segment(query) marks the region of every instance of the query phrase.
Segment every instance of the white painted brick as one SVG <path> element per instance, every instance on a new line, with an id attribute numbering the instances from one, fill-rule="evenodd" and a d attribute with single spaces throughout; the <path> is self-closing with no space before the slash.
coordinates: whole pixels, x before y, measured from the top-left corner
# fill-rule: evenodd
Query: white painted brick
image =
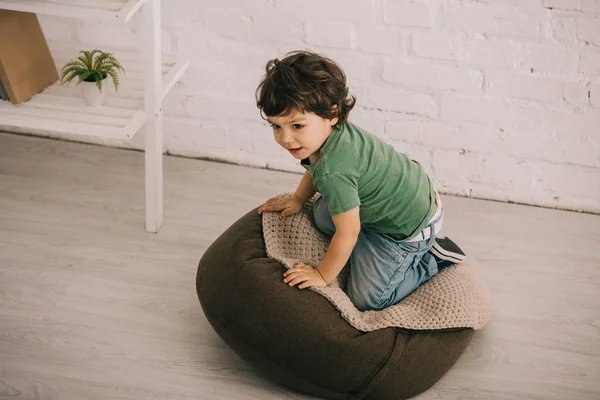
<path id="1" fill-rule="evenodd" d="M 117 22 L 104 22 L 78 21 L 76 31 L 77 41 L 82 43 L 93 44 L 97 48 L 101 49 L 106 48 L 132 49 L 140 48 L 141 42 L 141 34 L 133 29 L 136 27 L 132 24 L 125 24 Z"/>
<path id="2" fill-rule="evenodd" d="M 209 92 L 215 92 L 224 91 L 227 84 L 229 76 L 228 72 L 229 64 L 223 63 L 209 63 L 200 61 L 192 64 L 181 79 L 185 92 L 190 95 Z"/>
<path id="3" fill-rule="evenodd" d="M 436 117 L 438 110 L 437 105 L 433 97 L 423 93 L 412 93 L 397 89 L 396 90 L 372 87 L 368 91 L 367 107 L 419 115 L 430 117 Z"/>
<path id="4" fill-rule="evenodd" d="M 533 107 L 523 106 L 518 103 L 512 103 L 509 105 L 510 115 L 509 126 L 516 128 L 537 130 L 541 129 L 544 114 L 551 111 L 539 108 L 539 104 Z"/>
<path id="5" fill-rule="evenodd" d="M 465 54 L 464 54 L 471 65 L 496 66 L 510 68 L 515 67 L 517 60 L 520 56 L 521 47 L 512 43 L 507 43 L 490 40 L 470 40 L 465 49 Z"/>
<path id="6" fill-rule="evenodd" d="M 580 0 L 543 0 L 544 7 L 552 9 L 556 9 L 572 11 L 582 11 Z"/>
<path id="7" fill-rule="evenodd" d="M 228 145 L 232 148 L 249 151 L 255 153 L 263 151 L 268 147 L 270 151 L 269 153 L 272 154 L 273 150 L 276 149 L 277 143 L 273 146 L 271 142 L 274 142 L 272 132 L 268 125 L 262 122 L 248 123 L 241 124 L 236 121 L 231 121 L 233 122 L 228 124 L 229 128 L 229 141 Z"/>
<path id="8" fill-rule="evenodd" d="M 491 184 L 493 181 L 493 186 L 503 189 L 509 197 L 506 200 L 514 200 L 514 195 L 531 187 L 534 181 L 534 174 L 531 161 L 521 159 L 512 157 L 495 157 L 483 156 L 481 159 L 481 167 L 479 179 L 475 178 L 471 180 L 471 183 L 479 182 L 485 184 Z"/>
<path id="9" fill-rule="evenodd" d="M 600 209 L 597 195 L 591 195 L 585 196 L 577 195 L 573 196 L 563 191 L 554 195 L 550 192 L 541 192 L 541 189 L 532 200 L 532 204 L 553 208 L 557 208 L 573 210 L 582 212 L 600 214 Z M 579 173 L 578 168 L 574 166 L 566 166 L 563 168 L 570 170 L 570 173 L 577 174 Z M 590 178 L 598 180 L 597 175 Z M 578 178 L 580 184 L 583 180 Z"/>
<path id="10" fill-rule="evenodd" d="M 581 8 L 584 12 L 597 14 L 595 15 L 600 16 L 600 2 L 597 1 L 599 0 L 581 0 Z"/>
<path id="11" fill-rule="evenodd" d="M 420 57 L 449 60 L 465 60 L 466 58 L 465 51 L 467 46 L 465 41 L 455 36 L 428 31 L 414 33 L 412 37 L 412 49 L 414 54 Z"/>
<path id="12" fill-rule="evenodd" d="M 561 133 L 529 129 L 515 129 L 509 128 L 504 131 L 502 140 L 497 140 L 494 144 L 494 153 L 527 160 L 550 162 L 561 164 L 569 163 L 572 164 L 594 166 L 597 161 L 594 157 L 594 153 L 598 157 L 597 151 L 589 144 L 585 150 L 579 149 L 576 154 L 569 150 L 578 145 L 581 146 L 581 138 L 577 136 Z"/>
<path id="13" fill-rule="evenodd" d="M 332 47 L 350 49 L 355 46 L 356 39 L 356 35 L 354 26 L 347 23 L 325 22 L 309 22 L 305 24 L 306 37 L 306 41 L 311 44 L 328 47 Z"/>
<path id="14" fill-rule="evenodd" d="M 474 66 L 489 66 L 514 67 L 518 59 L 522 58 L 520 46 L 511 43 L 507 43 L 491 40 L 471 39 L 467 40 L 456 36 L 444 35 L 431 32 L 425 32 L 421 33 L 414 33 L 413 38 L 412 49 L 415 55 L 421 57 L 457 61 L 465 61 Z"/>
<path id="15" fill-rule="evenodd" d="M 433 148 L 457 149 L 463 151 L 487 153 L 491 152 L 498 141 L 502 140 L 503 134 L 500 129 L 480 124 L 470 123 L 450 124 L 446 122 L 427 120 L 424 126 L 424 143 Z"/>
<path id="16" fill-rule="evenodd" d="M 586 83 L 580 82 L 565 82 L 563 88 L 563 98 L 568 104 L 577 105 L 584 105 L 588 104 L 589 100 L 588 95 L 588 89 Z"/>
<path id="17" fill-rule="evenodd" d="M 355 98 L 356 102 L 355 106 L 352 110 L 358 109 L 362 104 L 366 103 L 366 100 L 368 96 L 368 88 L 360 86 L 350 85 L 348 86 L 349 90 L 349 94 Z M 381 114 L 379 114 L 379 117 L 381 117 Z"/>
<path id="18" fill-rule="evenodd" d="M 197 26 L 181 26 L 174 28 L 167 28 L 171 30 L 171 34 L 173 50 L 175 53 L 183 57 L 193 60 L 197 58 L 202 59 L 207 59 L 200 56 L 207 52 L 208 46 L 208 39 L 214 37 L 203 30 L 203 25 L 198 24 Z"/>
<path id="19" fill-rule="evenodd" d="M 556 134 L 558 139 L 561 156 L 557 161 L 562 164 L 570 164 L 598 168 L 600 173 L 600 126 L 596 125 L 591 127 L 587 134 L 577 136 L 572 134 L 572 132 L 560 132 Z M 600 118 L 600 113 L 596 115 Z M 600 121 L 597 117 L 596 122 Z"/>
<path id="20" fill-rule="evenodd" d="M 369 109 L 357 105 L 350 113 L 349 120 L 364 129 L 380 137 L 383 137 L 385 121 L 381 119 L 383 113 L 379 110 Z M 366 97 L 358 99 L 356 104 L 364 104 Z"/>
<path id="21" fill-rule="evenodd" d="M 163 2 L 161 9 L 161 20 L 163 26 L 170 27 L 186 27 L 197 23 L 198 19 L 203 15 L 203 11 L 204 3 L 193 0 L 181 0 L 178 2 Z M 182 15 L 188 16 L 182 19 Z"/>
<path id="22" fill-rule="evenodd" d="M 191 0 L 194 3 L 199 3 L 204 7 L 201 11 L 207 12 L 206 8 L 215 9 L 220 9 L 225 11 L 234 12 L 241 14 L 250 15 L 254 14 L 259 15 L 269 11 L 273 9 L 272 0 L 248 0 L 226 1 L 221 2 L 207 1 L 203 1 Z M 184 0 L 189 2 L 190 0 Z"/>
<path id="23" fill-rule="evenodd" d="M 384 0 L 372 0 L 371 3 L 372 12 L 373 18 L 373 22 L 379 25 L 383 25 L 384 23 Z"/>
<path id="24" fill-rule="evenodd" d="M 455 125 L 412 116 L 397 116 L 392 120 L 385 123 L 385 137 L 393 141 L 396 136 L 398 140 L 415 145 L 421 145 L 435 153 L 441 149 L 450 149 L 455 150 L 459 153 L 480 152 L 486 153 L 492 151 L 495 147 L 498 135 L 497 130 L 490 127 L 478 124 L 465 124 Z"/>
<path id="25" fill-rule="evenodd" d="M 207 14 L 202 17 L 206 30 L 210 32 L 224 37 L 243 40 L 248 37 L 251 29 L 251 19 L 247 16 L 234 11 L 209 10 Z"/>
<path id="26" fill-rule="evenodd" d="M 47 41 L 64 41 L 71 42 L 76 39 L 77 31 L 77 26 L 70 19 L 59 17 L 43 15 L 38 15 L 38 18 L 43 31 L 44 36 Z"/>
<path id="27" fill-rule="evenodd" d="M 162 54 L 174 54 L 173 47 L 173 39 L 171 33 L 164 29 L 161 32 L 161 50 Z M 139 44 L 136 48 L 141 48 Z"/>
<path id="28" fill-rule="evenodd" d="M 391 121 L 385 123 L 383 138 L 396 138 L 408 143 L 421 144 L 421 145 L 425 143 L 424 138 L 424 133 L 426 122 L 424 119 L 415 119 L 411 116 L 406 116 L 406 119 L 402 120 L 398 119 Z"/>
<path id="29" fill-rule="evenodd" d="M 268 158 L 281 158 L 286 159 L 295 160 L 289 153 L 289 152 L 276 143 L 273 137 L 272 130 L 269 126 L 265 124 L 260 130 L 254 133 L 254 138 L 255 146 L 259 149 L 260 153 L 268 156 Z"/>
<path id="30" fill-rule="evenodd" d="M 591 84 L 590 93 L 590 99 L 592 106 L 599 108 L 600 108 L 600 81 Z"/>
<path id="31" fill-rule="evenodd" d="M 571 44 L 576 43 L 576 19 L 548 19 L 553 38 L 561 42 L 565 42 Z"/>
<path id="32" fill-rule="evenodd" d="M 426 3 L 419 3 L 403 0 L 384 0 L 383 9 L 385 23 L 392 25 L 398 25 L 414 27 L 433 27 L 432 14 L 432 10 L 430 5 Z"/>
<path id="33" fill-rule="evenodd" d="M 399 53 L 404 55 L 405 51 L 404 41 L 402 39 L 401 34 L 387 27 L 376 27 L 363 25 L 358 27 L 358 47 L 359 49 L 368 53 L 385 54 L 395 55 Z"/>
<path id="34" fill-rule="evenodd" d="M 272 11 L 273 7 L 271 0 L 224 1 L 220 2 L 216 1 L 179 0 L 175 2 L 162 2 L 162 18 L 163 26 L 189 26 L 194 25 L 198 28 L 198 22 L 210 17 L 213 11 L 237 13 L 239 15 L 260 15 Z"/>
<path id="35" fill-rule="evenodd" d="M 225 88 L 230 97 L 251 101 L 255 98 L 255 94 L 257 87 L 265 72 L 264 65 L 235 65 L 228 68 Z"/>
<path id="36" fill-rule="evenodd" d="M 351 54 L 344 50 L 333 49 L 330 51 L 324 52 L 324 54 L 335 61 L 343 70 L 346 75 L 348 83 L 351 85 L 356 84 L 372 84 L 373 78 L 379 75 L 381 70 L 381 60 L 377 57 L 366 57 L 361 53 L 356 52 Z"/>
<path id="37" fill-rule="evenodd" d="M 240 42 L 216 37 L 212 37 L 205 44 L 201 44 L 196 47 L 190 47 L 194 51 L 188 55 L 199 60 L 209 61 L 217 63 L 223 62 L 232 65 L 259 65 L 264 67 L 270 59 L 280 56 L 275 46 Z"/>
<path id="38" fill-rule="evenodd" d="M 552 20 L 563 19 L 573 19 L 575 20 L 582 17 L 582 16 L 586 16 L 580 11 L 569 10 L 553 9 L 547 9 L 547 14 L 546 18 L 548 18 Z"/>
<path id="39" fill-rule="evenodd" d="M 235 122 L 229 125 L 229 149 L 248 152 L 256 154 L 257 160 L 263 160 L 260 162 L 271 163 L 275 160 L 280 160 L 285 162 L 287 160 L 297 162 L 293 157 L 274 140 L 272 129 L 267 123 L 263 122 L 257 123 L 239 122 Z"/>
<path id="40" fill-rule="evenodd" d="M 512 20 L 510 19 L 497 19 L 495 26 L 495 34 L 503 36 L 509 36 L 536 39 L 540 38 L 541 34 L 541 21 L 537 18 L 529 16 Z"/>
<path id="41" fill-rule="evenodd" d="M 581 52 L 581 57 L 579 69 L 579 72 L 587 73 L 596 75 L 600 75 L 600 50 L 593 48 L 584 48 Z"/>
<path id="42" fill-rule="evenodd" d="M 474 122 L 493 126 L 498 128 L 515 127 L 538 129 L 541 125 L 542 121 L 542 111 L 530 108 L 525 108 L 515 104 L 510 104 L 503 100 L 491 99 L 484 99 L 476 97 L 459 95 L 453 93 L 449 93 L 442 96 L 440 111 L 441 120 L 463 122 Z"/>
<path id="43" fill-rule="evenodd" d="M 596 200 L 596 209 L 600 208 L 597 201 L 600 196 L 600 169 L 589 168 L 578 166 L 567 166 L 556 164 L 544 163 L 538 166 L 538 176 L 540 180 L 538 184 L 544 193 L 551 193 L 555 196 L 564 197 L 572 196 L 572 199 L 587 198 Z"/>
<path id="44" fill-rule="evenodd" d="M 568 134 L 575 136 L 598 135 L 600 131 L 600 111 L 595 110 L 582 114 L 577 114 L 565 111 L 550 110 L 543 115 L 543 127 L 544 131 L 553 132 L 558 132 Z"/>
<path id="45" fill-rule="evenodd" d="M 187 101 L 186 108 L 186 112 L 188 116 L 206 118 L 211 120 L 228 119 L 226 118 L 248 120 L 257 122 L 261 120 L 259 111 L 255 103 L 250 99 L 247 101 L 242 101 L 225 98 L 219 98 L 217 94 L 211 97 L 203 96 L 190 96 Z"/>
<path id="46" fill-rule="evenodd" d="M 508 36 L 536 39 L 540 37 L 540 19 L 532 16 L 526 13 L 516 13 L 513 8 L 470 7 L 462 5 L 447 5 L 441 17 L 443 29 L 465 31 L 470 33 L 474 32 L 493 35 Z"/>
<path id="47" fill-rule="evenodd" d="M 523 65 L 528 68 L 532 68 L 536 72 L 541 71 L 553 73 L 569 74 L 573 75 L 577 74 L 578 70 L 579 52 L 575 50 L 563 49 L 558 47 L 548 46 L 528 46 L 525 50 Z"/>
<path id="48" fill-rule="evenodd" d="M 264 43 L 274 42 L 293 43 L 301 43 L 305 32 L 303 24 L 299 21 L 286 17 L 272 13 L 252 16 L 251 33 L 253 40 L 260 41 Z"/>
<path id="49" fill-rule="evenodd" d="M 182 83 L 177 83 L 173 89 L 167 94 L 163 101 L 163 111 L 165 116 L 186 116 L 186 107 L 188 96 L 184 91 Z"/>
<path id="50" fill-rule="evenodd" d="M 543 134 L 530 129 L 504 128 L 501 130 L 496 130 L 491 141 L 493 144 L 493 152 L 487 154 L 497 154 L 506 157 L 513 157 L 521 159 L 545 158 L 544 152 L 548 149 L 543 144 L 541 139 Z M 531 149 L 537 149 L 533 153 Z"/>
<path id="51" fill-rule="evenodd" d="M 510 110 L 508 104 L 501 100 L 484 100 L 478 97 L 468 97 L 449 93 L 442 97 L 440 108 L 440 116 L 443 120 L 454 121 L 475 122 L 490 125 L 495 125 L 502 126 L 510 121 Z"/>
<path id="52" fill-rule="evenodd" d="M 203 149 L 204 152 L 210 149 L 225 149 L 228 145 L 228 138 L 227 129 L 217 125 L 206 124 L 201 122 L 187 119 L 164 118 L 165 146 L 181 155 L 194 155 L 188 151 L 191 149 Z"/>
<path id="53" fill-rule="evenodd" d="M 524 99 L 537 100 L 547 102 L 562 103 L 562 96 L 563 82 L 558 79 L 552 79 L 529 75 L 519 75 L 505 71 L 495 71 L 488 76 L 489 85 L 488 92 L 496 97 L 508 97 Z"/>
<path id="54" fill-rule="evenodd" d="M 511 163 L 507 162 L 502 165 L 497 163 L 497 171 L 501 172 L 503 168 L 510 168 L 514 171 L 511 180 L 504 189 L 501 187 L 494 187 L 491 185 L 482 185 L 472 191 L 474 197 L 494 198 L 492 193 L 496 192 L 497 200 L 504 200 L 510 202 L 515 202 L 529 204 L 535 204 L 532 196 L 522 196 L 522 191 L 527 191 L 531 192 L 535 190 L 536 186 L 535 182 L 536 178 L 536 168 L 539 162 L 518 160 L 515 165 L 514 161 Z"/>
<path id="55" fill-rule="evenodd" d="M 329 0 L 325 1 L 319 0 L 304 0 L 300 3 L 296 0 L 276 0 L 274 7 L 276 12 L 291 18 L 301 21 L 354 21 L 358 22 L 365 21 L 372 21 L 374 17 L 372 5 L 370 0 L 354 0 L 350 3 L 345 0 Z"/>
<path id="56" fill-rule="evenodd" d="M 600 16 L 595 18 L 581 18 L 577 20 L 576 27 L 576 34 L 579 39 L 592 44 L 596 46 L 600 46 Z"/>
<path id="57" fill-rule="evenodd" d="M 478 156 L 468 153 L 463 153 L 457 150 L 453 151 L 443 150 L 438 149 L 433 153 L 432 166 L 432 176 L 439 183 L 436 185 L 438 191 L 454 193 L 469 196 L 470 181 L 481 181 L 480 172 L 481 174 L 481 161 Z"/>
<path id="58" fill-rule="evenodd" d="M 483 76 L 481 71 L 462 67 L 436 65 L 429 62 L 419 61 L 410 61 L 404 60 L 390 60 L 385 62 L 383 68 L 383 80 L 393 83 L 398 83 L 409 86 L 430 88 L 444 90 L 455 90 L 468 93 L 478 93 L 482 91 L 483 81 Z"/>
<path id="59" fill-rule="evenodd" d="M 508 6 L 514 6 L 515 8 L 528 10 L 526 11 L 530 12 L 537 12 L 541 14 L 545 14 L 545 9 L 542 8 L 540 0 L 496 0 L 492 4 L 507 9 L 512 9 Z"/>

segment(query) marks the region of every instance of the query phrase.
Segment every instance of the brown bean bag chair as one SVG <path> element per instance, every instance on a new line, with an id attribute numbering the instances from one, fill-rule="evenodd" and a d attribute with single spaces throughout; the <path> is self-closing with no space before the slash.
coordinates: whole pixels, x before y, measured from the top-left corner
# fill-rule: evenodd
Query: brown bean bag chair
<path id="1" fill-rule="evenodd" d="M 282 282 L 285 269 L 280 263 L 267 257 L 263 237 L 261 217 L 255 209 L 241 218 L 220 236 L 206 251 L 199 263 L 196 282 L 197 293 L 206 317 L 223 340 L 244 359 L 276 382 L 312 395 L 332 399 L 400 400 L 416 395 L 432 387 L 453 365 L 465 349 L 474 333 L 474 329 L 462 328 L 434 331 L 421 331 L 392 328 L 381 329 L 366 333 L 353 328 L 326 298 L 315 292 L 290 287 Z"/>

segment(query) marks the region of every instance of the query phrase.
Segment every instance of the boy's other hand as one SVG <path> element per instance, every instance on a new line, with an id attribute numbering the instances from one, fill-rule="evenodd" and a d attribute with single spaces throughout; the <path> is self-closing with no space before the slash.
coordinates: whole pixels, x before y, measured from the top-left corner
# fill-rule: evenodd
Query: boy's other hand
<path id="1" fill-rule="evenodd" d="M 303 289 L 309 287 L 319 287 L 327 285 L 320 273 L 313 267 L 300 262 L 295 265 L 284 273 L 284 283 L 288 283 L 290 287 L 299 284 L 298 288 Z"/>
<path id="2" fill-rule="evenodd" d="M 290 215 L 294 214 L 300 211 L 303 207 L 303 203 L 299 199 L 294 196 L 287 198 L 272 198 L 270 199 L 258 208 L 258 213 L 261 214 L 264 212 L 281 212 L 281 216 L 286 217 Z"/>

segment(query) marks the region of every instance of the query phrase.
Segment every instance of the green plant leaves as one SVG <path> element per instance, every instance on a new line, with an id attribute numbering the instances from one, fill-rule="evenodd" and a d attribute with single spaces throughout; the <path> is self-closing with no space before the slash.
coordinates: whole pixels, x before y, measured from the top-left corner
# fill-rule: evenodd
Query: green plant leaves
<path id="1" fill-rule="evenodd" d="M 113 81 L 115 90 L 118 90 L 119 83 L 118 72 L 126 72 L 114 55 L 97 49 L 89 51 L 79 51 L 81 55 L 65 64 L 62 69 L 62 73 L 61 84 L 70 83 L 73 79 L 78 78 L 77 85 L 83 81 L 95 81 L 100 93 L 102 90 L 103 80 L 110 75 Z"/>

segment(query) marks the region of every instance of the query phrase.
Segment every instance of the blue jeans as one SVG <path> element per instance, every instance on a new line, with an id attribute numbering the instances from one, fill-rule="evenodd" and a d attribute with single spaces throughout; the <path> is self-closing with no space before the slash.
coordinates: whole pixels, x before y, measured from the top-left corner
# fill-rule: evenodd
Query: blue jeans
<path id="1" fill-rule="evenodd" d="M 430 221 L 423 231 L 429 229 L 431 236 L 426 240 L 408 242 L 404 241 L 395 241 L 370 230 L 362 229 L 350 257 L 350 272 L 346 291 L 350 299 L 357 308 L 362 311 L 371 310 L 380 310 L 395 304 L 410 294 L 422 284 L 438 273 L 437 264 L 432 254 L 428 252 L 434 242 L 433 225 L 443 218 L 443 210 L 435 220 Z M 319 230 L 329 236 L 333 236 L 335 229 L 326 201 L 321 197 L 315 202 L 313 210 L 315 223 Z"/>

